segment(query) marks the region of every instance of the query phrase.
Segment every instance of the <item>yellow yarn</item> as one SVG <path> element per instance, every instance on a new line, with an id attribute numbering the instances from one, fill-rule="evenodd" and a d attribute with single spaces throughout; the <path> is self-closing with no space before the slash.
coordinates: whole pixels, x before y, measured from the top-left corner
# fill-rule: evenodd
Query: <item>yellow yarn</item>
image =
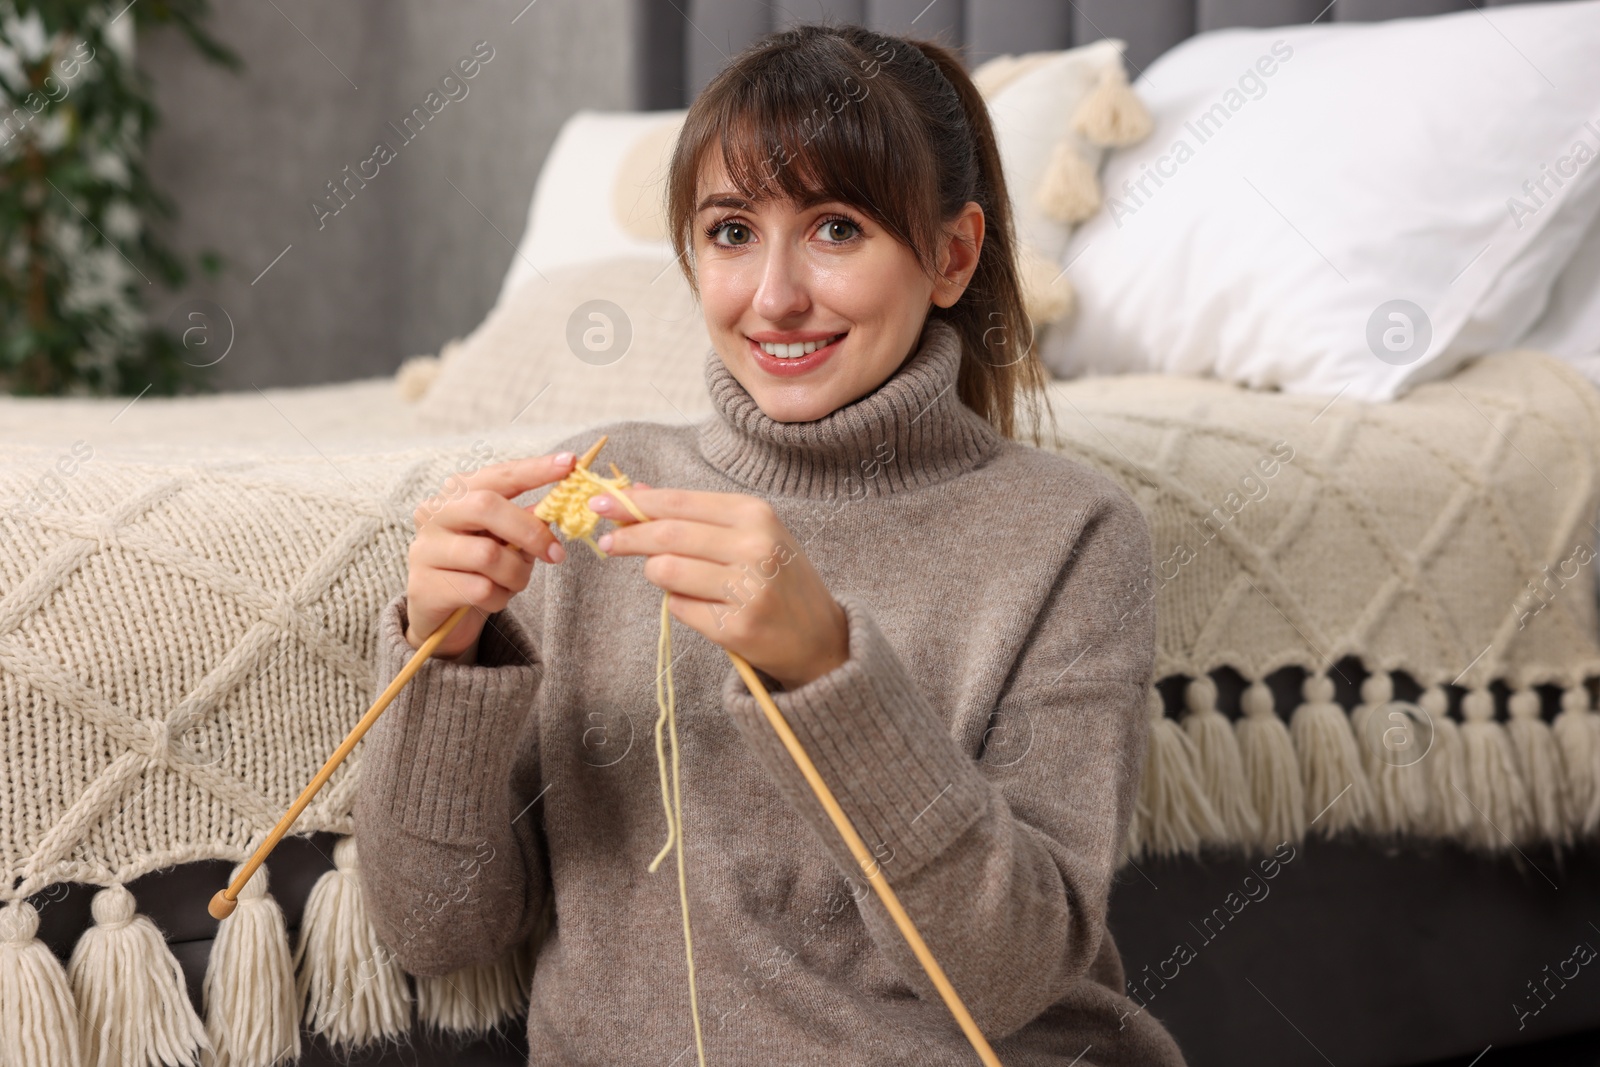
<path id="1" fill-rule="evenodd" d="M 543 521 L 555 523 L 565 537 L 583 539 L 599 556 L 605 556 L 590 536 L 600 517 L 588 507 L 588 500 L 602 492 L 609 492 L 643 522 L 648 518 L 617 490 L 630 487 L 632 482 L 611 463 L 614 479 L 607 479 L 589 470 L 581 459 L 571 473 L 554 487 L 534 508 L 534 514 Z"/>
<path id="2" fill-rule="evenodd" d="M 661 601 L 656 686 L 659 715 L 655 730 L 656 752 L 668 832 L 666 843 L 647 868 L 652 874 L 676 844 L 680 902 L 683 918 L 691 1007 L 699 1066 L 705 1065 L 701 1025 L 698 1009 L 682 840 L 681 792 L 679 782 L 679 753 L 675 716 L 675 697 L 671 672 L 672 663 L 669 594 L 664 591 Z M 607 556 L 590 537 L 600 517 L 588 507 L 588 500 L 604 491 L 619 501 L 641 522 L 649 519 L 620 490 L 633 484 L 611 463 L 614 478 L 608 480 L 588 470 L 586 461 L 580 460 L 571 473 L 551 490 L 534 509 L 535 516 L 552 523 L 568 538 L 580 537 L 601 557 Z M 672 750 L 670 796 L 663 737 L 663 726 L 670 736 Z"/>

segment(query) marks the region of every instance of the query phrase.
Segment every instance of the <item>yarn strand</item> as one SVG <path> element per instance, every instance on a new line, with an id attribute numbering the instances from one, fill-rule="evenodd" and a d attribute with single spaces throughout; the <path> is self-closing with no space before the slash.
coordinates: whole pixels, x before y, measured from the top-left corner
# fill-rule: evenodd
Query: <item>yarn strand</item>
<path id="1" fill-rule="evenodd" d="M 680 903 L 682 908 L 691 1009 L 694 1024 L 697 1056 L 700 1067 L 705 1064 L 701 1024 L 698 1009 L 683 848 L 679 751 L 675 715 L 675 700 L 671 670 L 672 659 L 669 603 L 670 595 L 664 591 L 661 603 L 661 620 L 656 679 L 657 700 L 660 711 L 655 731 L 657 756 L 668 826 L 668 840 L 648 868 L 651 873 L 655 872 L 668 851 L 676 847 Z M 666 804 L 668 793 L 668 769 L 663 747 L 663 723 L 667 728 L 671 742 L 671 804 Z"/>

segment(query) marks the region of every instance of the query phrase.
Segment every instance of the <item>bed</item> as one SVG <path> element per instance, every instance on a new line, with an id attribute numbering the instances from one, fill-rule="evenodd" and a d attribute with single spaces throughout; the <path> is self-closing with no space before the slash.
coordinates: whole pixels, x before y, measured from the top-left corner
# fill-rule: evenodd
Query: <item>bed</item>
<path id="1" fill-rule="evenodd" d="M 1592 562 L 1600 503 L 1600 392 L 1592 381 L 1599 180 L 1531 204 L 1541 242 L 1453 261 L 1431 244 L 1415 265 L 1413 296 L 1437 285 L 1427 326 L 1451 342 L 1374 360 L 1359 346 L 1293 357 L 1294 329 L 1336 314 L 1307 297 L 1325 266 L 1359 291 L 1370 249 L 1304 240 L 1249 135 L 1216 140 L 1196 165 L 1171 161 L 1186 99 L 1209 105 L 1202 51 L 1168 52 L 1191 38 L 1228 77 L 1255 69 L 1263 89 L 1231 113 L 1264 123 L 1345 39 L 1303 36 L 1264 73 L 1277 34 L 1247 29 L 1457 10 L 1456 21 L 1405 21 L 1397 48 L 1470 31 L 1528 65 L 1528 31 L 1465 6 L 1228 2 L 815 4 L 786 9 L 783 20 L 829 17 L 963 43 L 1003 133 L 1008 179 L 1029 190 L 1061 179 L 1064 143 L 1099 184 L 1022 210 L 1030 307 L 1056 378 L 1042 444 L 1083 459 L 1127 486 L 1150 520 L 1157 552 L 1133 608 L 1158 614 L 1158 667 L 1143 785 L 1111 913 L 1132 996 L 1173 1030 L 1191 1063 L 1416 1064 L 1600 1027 L 1594 997 L 1532 995 L 1533 985 L 1597 932 L 1583 907 L 1600 887 L 1600 632 Z M 472 333 L 382 379 L 194 398 L 0 400 L 0 723 L 7 737 L 0 783 L 8 929 L 65 957 L 131 896 L 176 959 L 197 1015 L 167 1019 L 180 1038 L 231 1039 L 206 975 L 218 929 L 203 907 L 277 820 L 372 699 L 376 611 L 403 584 L 412 506 L 482 464 L 532 454 L 586 426 L 618 418 L 692 422 L 711 412 L 700 375 L 708 343 L 649 200 L 684 101 L 656 95 L 649 111 L 574 115 L 532 189 L 528 226 L 492 311 Z M 423 1062 L 466 1062 L 448 1043 L 480 1034 L 472 1062 L 526 1062 L 514 1018 L 532 943 L 502 962 L 443 979 L 351 977 L 331 958 L 295 958 L 296 998 L 271 1024 L 303 1033 L 303 1063 L 323 1062 L 329 1045 L 424 1040 Z M 259 922 L 283 941 L 334 920 L 357 879 L 349 805 L 360 781 L 359 748 L 323 789 L 252 885 Z M 720 0 L 673 12 L 644 3 L 641 84 L 699 89 L 736 47 L 771 27 L 767 8 Z M 1183 229 L 1184 254 L 1214 265 L 1218 288 L 1251 272 L 1250 239 L 1299 247 L 1273 261 L 1280 291 L 1181 294 L 1164 328 L 1151 262 L 1175 227 L 1232 194 L 1256 206 L 1267 230 L 1233 229 L 1231 261 L 1203 228 Z M 1152 113 L 1141 131 L 1031 133 L 1038 112 L 1103 91 L 1130 93 Z M 1185 335 L 1223 300 L 1260 327 L 1255 337 Z M 628 339 L 580 352 L 570 338 L 594 313 Z M 1223 160 L 1260 179 L 1254 193 L 1210 189 Z M 1009 723 L 993 739 L 1026 758 L 1028 724 Z M 1165 157 L 1173 186 L 1136 184 Z M 1493 232 L 1527 236 L 1514 208 Z"/>

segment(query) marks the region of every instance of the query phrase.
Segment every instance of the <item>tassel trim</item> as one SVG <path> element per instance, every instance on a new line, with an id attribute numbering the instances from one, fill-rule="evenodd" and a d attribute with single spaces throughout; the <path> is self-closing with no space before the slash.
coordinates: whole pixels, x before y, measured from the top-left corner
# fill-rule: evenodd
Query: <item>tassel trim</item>
<path id="1" fill-rule="evenodd" d="M 1309 669 L 1297 705 L 1275 708 L 1273 694 L 1262 679 L 1247 680 L 1234 718 L 1220 710 L 1216 683 L 1207 674 L 1184 680 L 1182 708 L 1168 709 L 1155 686 L 1150 690 L 1148 750 L 1126 841 L 1125 862 L 1153 856 L 1200 855 L 1217 848 L 1264 854 L 1283 841 L 1299 843 L 1308 835 L 1448 840 L 1483 854 L 1500 854 L 1532 846 L 1549 846 L 1559 852 L 1600 834 L 1600 720 L 1587 685 L 1578 679 L 1559 686 L 1559 711 L 1547 719 L 1539 691 L 1525 679 L 1510 680 L 1497 709 L 1495 693 L 1482 685 L 1466 690 L 1454 710 L 1444 682 L 1427 685 L 1415 701 L 1397 699 L 1393 675 L 1387 669 L 1366 675 L 1353 709 L 1336 702 L 1332 678 Z"/>
<path id="2" fill-rule="evenodd" d="M 286 1067 L 302 1058 L 301 1022 L 340 1052 L 405 1038 L 413 1023 L 413 997 L 405 972 L 379 939 L 369 917 L 360 881 L 355 839 L 347 835 L 334 846 L 335 868 L 320 877 L 307 901 L 298 944 L 292 952 L 283 910 L 269 892 L 265 863 L 243 886 L 235 912 L 220 923 L 209 956 L 197 1013 L 181 966 L 152 919 L 138 912 L 135 896 L 121 883 L 102 888 L 91 899 L 94 924 L 81 935 L 65 968 L 38 935 L 39 913 L 27 898 L 0 903 L 0 1065 L 25 1064 L 29 1067 L 121 1067 L 135 1062 L 179 1067 Z M 416 1014 L 427 1026 L 464 1035 L 482 1034 L 526 1012 L 536 955 L 553 918 L 548 906 L 532 936 L 493 964 L 474 966 L 437 978 L 416 978 Z"/>

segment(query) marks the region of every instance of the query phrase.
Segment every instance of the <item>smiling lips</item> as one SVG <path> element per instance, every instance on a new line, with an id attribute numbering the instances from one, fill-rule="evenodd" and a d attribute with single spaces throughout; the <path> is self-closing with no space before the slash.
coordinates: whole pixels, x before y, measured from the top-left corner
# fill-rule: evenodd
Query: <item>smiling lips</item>
<path id="1" fill-rule="evenodd" d="M 794 359 L 809 355 L 840 340 L 845 334 L 839 333 L 827 337 L 811 341 L 790 343 L 754 342 L 765 353 L 776 358 L 785 359 Z"/>

